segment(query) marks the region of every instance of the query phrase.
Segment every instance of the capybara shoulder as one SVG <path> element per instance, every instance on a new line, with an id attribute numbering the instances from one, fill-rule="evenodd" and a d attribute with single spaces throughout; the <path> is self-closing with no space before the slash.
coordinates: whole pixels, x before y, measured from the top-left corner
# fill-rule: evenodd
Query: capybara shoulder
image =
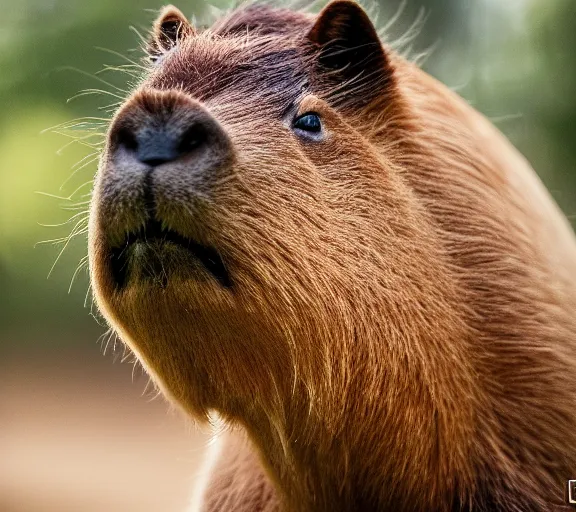
<path id="1" fill-rule="evenodd" d="M 110 124 L 91 203 L 89 250 L 92 283 L 99 309 L 169 399 L 200 422 L 215 414 L 230 428 L 195 503 L 199 510 L 374 511 L 568 511 L 564 493 L 568 479 L 576 477 L 576 245 L 573 231 L 527 162 L 491 124 L 456 95 L 382 43 L 367 14 L 352 0 L 335 0 L 317 15 L 253 3 L 226 14 L 209 29 L 195 28 L 176 7 L 166 7 L 155 22 L 149 46 L 150 66 L 143 80 L 119 108 Z"/>

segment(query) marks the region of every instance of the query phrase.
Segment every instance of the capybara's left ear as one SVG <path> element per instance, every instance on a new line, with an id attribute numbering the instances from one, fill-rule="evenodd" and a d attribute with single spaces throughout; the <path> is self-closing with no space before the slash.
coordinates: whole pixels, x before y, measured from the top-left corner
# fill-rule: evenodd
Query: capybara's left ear
<path id="1" fill-rule="evenodd" d="M 168 5 L 163 8 L 158 17 L 154 23 L 150 41 L 148 45 L 148 53 L 153 61 L 157 60 L 160 55 L 174 47 L 182 39 L 194 33 L 194 28 L 181 11 L 172 5 Z"/>
<path id="2" fill-rule="evenodd" d="M 365 12 L 356 2 L 349 0 L 336 0 L 327 5 L 320 13 L 314 25 L 306 37 L 314 45 L 322 48 L 320 59 L 322 65 L 331 69 L 347 70 L 352 73 L 368 72 L 386 68 L 388 63 L 386 54 L 383 48 L 376 30 Z"/>

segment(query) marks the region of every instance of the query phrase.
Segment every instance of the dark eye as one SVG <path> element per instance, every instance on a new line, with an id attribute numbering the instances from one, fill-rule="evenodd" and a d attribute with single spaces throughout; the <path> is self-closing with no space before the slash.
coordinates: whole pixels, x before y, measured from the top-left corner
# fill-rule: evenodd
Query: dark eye
<path id="1" fill-rule="evenodd" d="M 313 113 L 307 113 L 300 116 L 294 120 L 293 125 L 293 129 L 311 135 L 315 134 L 319 134 L 322 130 L 322 126 L 320 118 L 317 114 Z"/>

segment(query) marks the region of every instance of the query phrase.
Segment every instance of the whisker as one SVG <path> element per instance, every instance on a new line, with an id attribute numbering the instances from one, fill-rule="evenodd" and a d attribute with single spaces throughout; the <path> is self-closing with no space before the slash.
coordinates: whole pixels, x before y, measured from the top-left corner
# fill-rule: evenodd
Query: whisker
<path id="1" fill-rule="evenodd" d="M 103 107 L 98 107 L 100 108 L 98 109 L 103 111 L 111 114 L 114 113 L 123 102 L 120 101 Z"/>
<path id="2" fill-rule="evenodd" d="M 86 308 L 92 288 L 90 282 L 89 282 L 85 298 L 83 307 Z M 93 313 L 93 309 L 94 301 L 91 301 L 90 311 L 90 315 L 94 318 L 96 319 L 97 323 L 101 324 Z"/>
<path id="3" fill-rule="evenodd" d="M 136 67 L 142 69 L 143 71 L 147 71 L 147 68 L 143 65 L 131 59 L 124 55 L 119 52 L 109 49 L 101 47 L 96 46 L 95 49 L 117 56 L 125 60 Z"/>
<path id="4" fill-rule="evenodd" d="M 74 238 L 88 232 L 88 226 L 82 227 L 83 223 L 85 225 L 85 221 L 79 221 L 73 229 L 69 236 L 67 237 L 65 242 L 49 272 L 47 278 L 49 278 L 64 252 Z"/>
<path id="5" fill-rule="evenodd" d="M 89 201 L 85 201 L 84 204 L 76 206 L 64 207 L 62 207 L 62 210 L 67 211 L 75 211 L 82 210 L 86 211 L 89 204 Z"/>
<path id="6" fill-rule="evenodd" d="M 105 65 L 103 69 L 95 73 L 98 75 L 107 72 L 118 72 L 123 73 L 135 79 L 140 79 L 142 74 L 134 71 L 129 71 L 134 67 L 131 65 L 117 66 Z"/>
<path id="7" fill-rule="evenodd" d="M 57 244 L 62 243 L 67 240 L 68 236 L 59 238 L 54 239 L 46 240 L 39 241 L 34 244 L 34 247 L 51 243 L 56 245 Z"/>
<path id="8" fill-rule="evenodd" d="M 82 158 L 81 160 L 72 166 L 72 169 L 74 169 L 81 164 L 91 157 L 97 157 L 100 155 L 100 151 L 95 151 L 91 153 Z"/>
<path id="9" fill-rule="evenodd" d="M 406 56 L 410 52 L 405 48 L 411 45 L 420 34 L 423 26 L 425 25 L 428 19 L 429 15 L 424 7 L 421 7 L 415 19 L 402 36 L 395 41 L 390 45 L 398 52 Z"/>
<path id="10" fill-rule="evenodd" d="M 36 191 L 33 193 L 60 200 L 67 201 L 71 200 L 72 196 L 73 195 L 71 195 L 67 197 L 63 197 L 53 194 L 45 192 L 40 191 Z"/>
<path id="11" fill-rule="evenodd" d="M 87 219 L 89 215 L 89 213 L 85 211 L 74 214 L 71 218 L 64 222 L 56 224 L 48 224 L 38 223 L 39 226 L 46 227 L 61 227 L 65 225 L 69 224 L 77 218 L 83 215 Z"/>
<path id="12" fill-rule="evenodd" d="M 82 257 L 73 275 L 68 289 L 68 293 L 70 294 L 73 285 L 77 275 L 82 269 L 86 269 L 88 264 L 88 255 Z"/>
<path id="13" fill-rule="evenodd" d="M 99 155 L 96 155 L 98 156 L 93 157 L 82 165 L 74 170 L 70 175 L 63 183 L 60 188 L 61 191 L 69 181 L 79 172 L 86 167 L 94 163 L 99 160 Z"/>
<path id="14" fill-rule="evenodd" d="M 143 36 L 140 32 L 135 26 L 131 25 L 128 29 L 135 33 L 138 38 L 140 39 L 140 43 L 144 45 L 145 48 L 147 46 L 149 42 L 147 38 Z"/>
<path id="15" fill-rule="evenodd" d="M 84 96 L 97 95 L 106 95 L 114 97 L 123 101 L 124 97 L 114 93 L 108 91 L 97 89 L 87 89 L 82 91 L 67 99 L 67 104 L 79 98 Z"/>
<path id="16" fill-rule="evenodd" d="M 395 25 L 398 22 L 405 10 L 408 2 L 407 0 L 401 0 L 394 14 L 385 25 L 381 29 L 383 35 L 385 35 L 391 27 Z"/>
<path id="17" fill-rule="evenodd" d="M 57 154 L 60 155 L 65 150 L 73 144 L 78 144 L 89 148 L 93 150 L 98 150 L 102 148 L 103 142 L 97 143 L 99 144 L 87 142 L 81 138 L 74 138 L 70 142 L 66 144 L 57 151 Z M 67 136 L 66 134 L 55 132 L 61 135 Z"/>
<path id="18" fill-rule="evenodd" d="M 89 179 L 91 180 L 85 182 L 77 187 L 72 193 L 69 197 L 73 197 L 76 193 L 87 185 L 92 185 L 93 183 L 93 179 Z M 77 206 L 83 204 L 89 204 L 89 200 L 86 201 L 78 202 L 68 206 Z M 80 198 L 87 197 L 91 197 L 92 193 L 88 192 L 87 194 L 84 194 L 80 196 Z"/>
<path id="19" fill-rule="evenodd" d="M 97 117 L 82 117 L 71 120 L 63 122 L 51 127 L 45 129 L 40 132 L 42 134 L 55 130 L 68 129 L 72 129 L 85 123 L 88 130 L 92 124 L 96 123 L 89 123 L 92 121 L 103 121 L 102 125 L 104 126 L 108 124 L 110 120 L 109 118 Z"/>
<path id="20" fill-rule="evenodd" d="M 73 67 L 69 66 L 65 66 L 58 69 L 61 70 L 69 70 L 74 71 L 78 73 L 87 77 L 92 78 L 107 86 L 112 88 L 124 94 L 128 92 L 123 89 L 111 83 L 92 73 L 87 72 L 78 68 Z"/>
<path id="21" fill-rule="evenodd" d="M 110 329 L 107 334 L 109 334 L 108 335 L 105 346 L 104 347 L 104 356 L 106 353 L 111 340 L 115 337 L 116 334 L 113 329 Z M 115 347 L 115 342 L 114 345 Z"/>

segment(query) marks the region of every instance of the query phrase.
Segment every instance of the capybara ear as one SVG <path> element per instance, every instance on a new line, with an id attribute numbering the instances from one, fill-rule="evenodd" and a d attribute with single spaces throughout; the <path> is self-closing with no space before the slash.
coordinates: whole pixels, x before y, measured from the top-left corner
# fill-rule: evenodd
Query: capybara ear
<path id="1" fill-rule="evenodd" d="M 367 73 L 387 68 L 387 58 L 376 30 L 365 12 L 356 2 L 349 0 L 336 0 L 327 5 L 320 13 L 314 25 L 307 36 L 312 45 L 323 48 L 319 58 L 321 64 L 327 68 L 345 71 L 350 74 Z"/>
<path id="2" fill-rule="evenodd" d="M 152 61 L 156 61 L 160 55 L 177 45 L 178 41 L 194 33 L 194 28 L 181 11 L 172 5 L 168 5 L 161 10 L 160 14 L 154 23 L 151 38 L 148 45 L 148 53 Z"/>

